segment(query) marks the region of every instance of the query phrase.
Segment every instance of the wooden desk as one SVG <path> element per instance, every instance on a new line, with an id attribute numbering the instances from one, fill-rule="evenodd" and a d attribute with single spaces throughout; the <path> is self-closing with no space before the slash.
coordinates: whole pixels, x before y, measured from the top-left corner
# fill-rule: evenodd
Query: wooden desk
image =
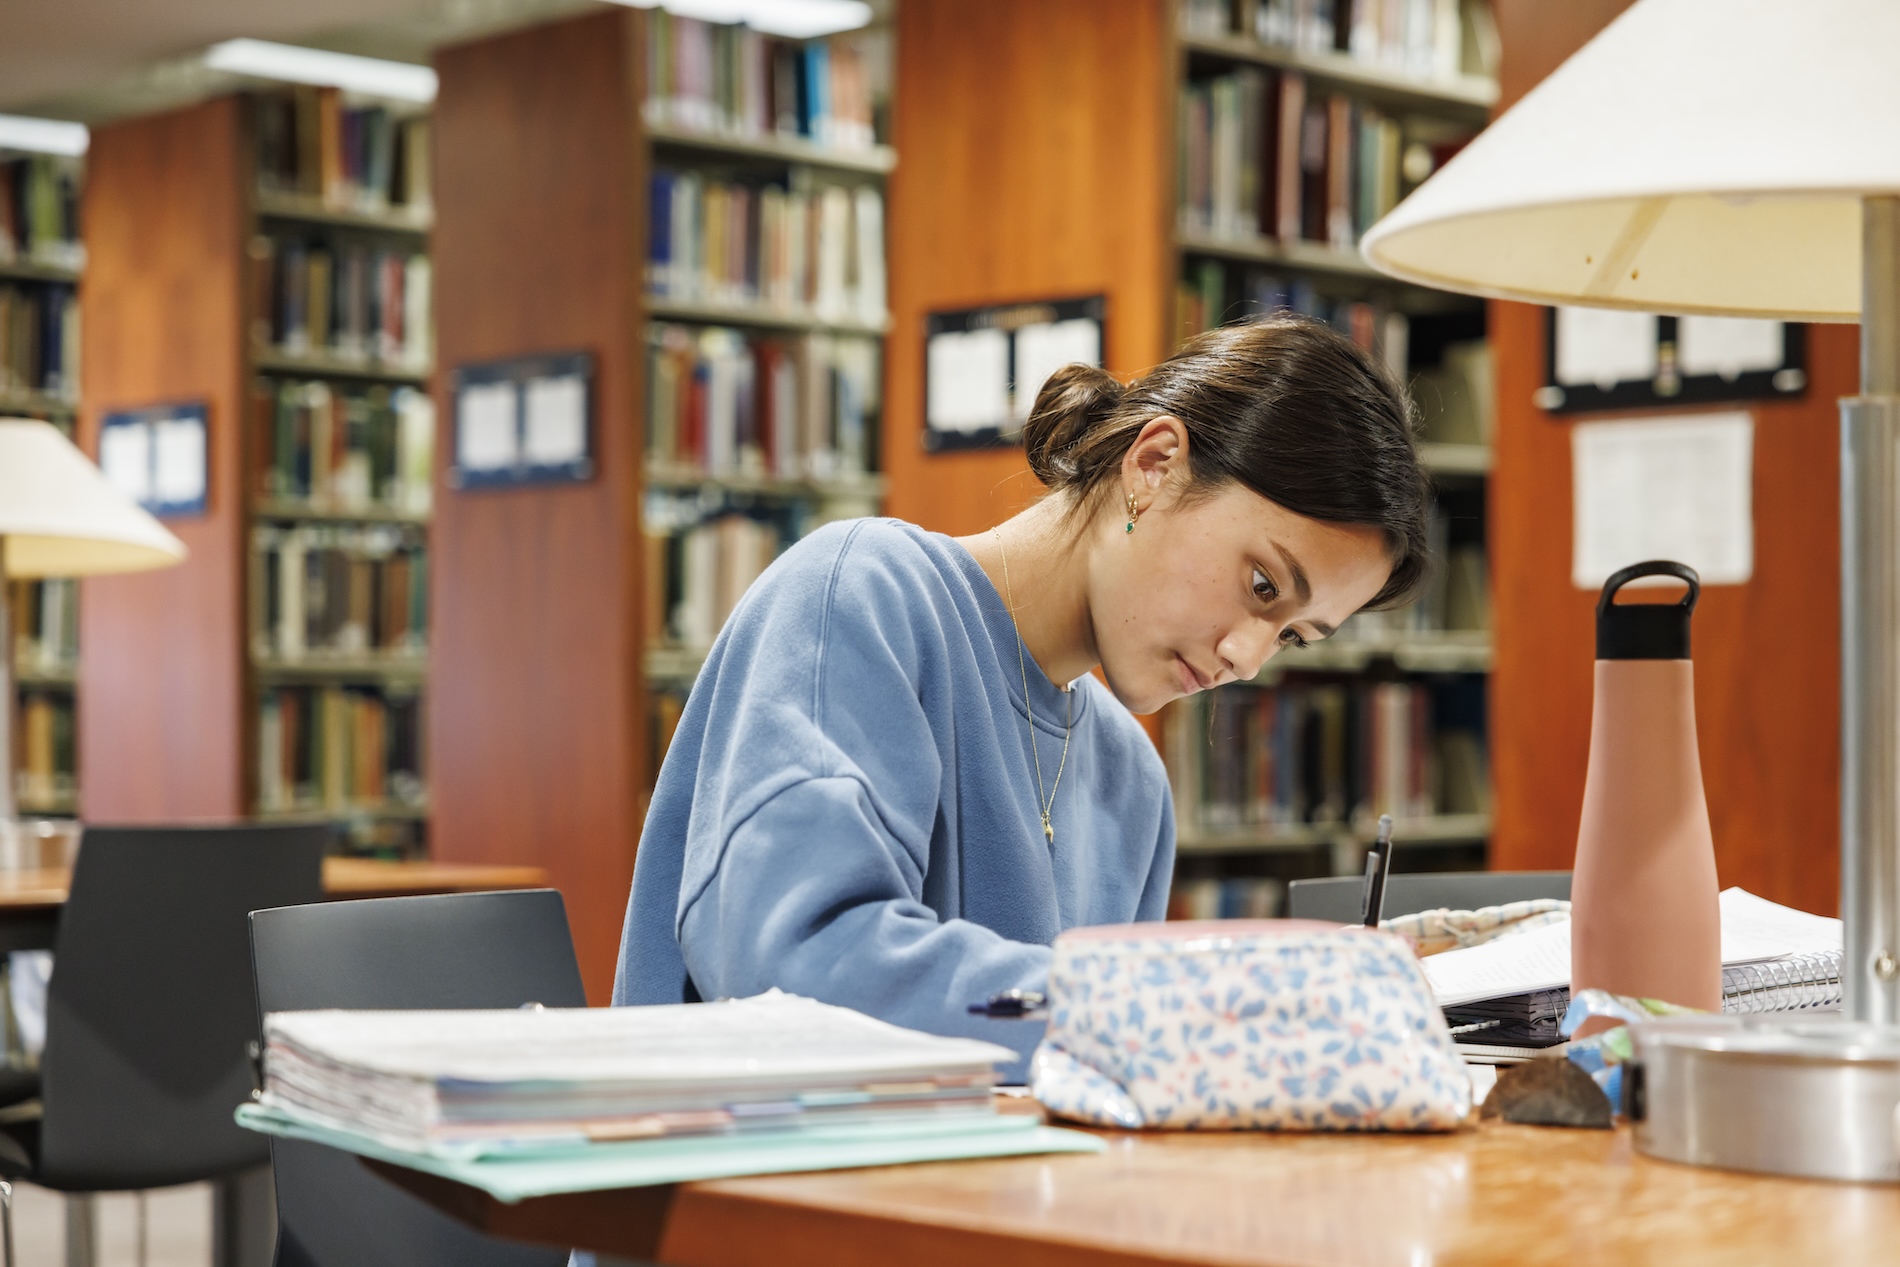
<path id="1" fill-rule="evenodd" d="M 1573 1131 L 1491 1124 L 1450 1136 L 1111 1135 L 1108 1153 L 947 1163 L 733 1180 L 538 1199 L 507 1207 L 474 1190 L 397 1167 L 369 1163 L 379 1172 L 463 1220 L 499 1235 L 604 1250 L 686 1267 L 1058 1267 L 1205 1264 L 1301 1267 L 1576 1267 L 1580 1264 L 1776 1267 L 1810 1263 L 1839 1267 L 1900 1262 L 1900 1187 L 1785 1180 L 1677 1166 L 1635 1155 L 1628 1132 Z"/>
<path id="2" fill-rule="evenodd" d="M 540 867 L 387 861 L 334 857 L 323 859 L 323 884 L 327 896 L 334 898 L 365 898 L 544 887 L 547 882 L 546 872 Z M 67 899 L 72 875 L 69 868 L 0 870 L 0 952 L 52 947 L 59 909 Z"/>

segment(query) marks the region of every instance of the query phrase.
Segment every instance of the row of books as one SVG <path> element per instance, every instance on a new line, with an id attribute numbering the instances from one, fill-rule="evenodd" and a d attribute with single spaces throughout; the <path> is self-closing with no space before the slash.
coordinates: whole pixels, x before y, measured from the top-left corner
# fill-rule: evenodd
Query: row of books
<path id="1" fill-rule="evenodd" d="M 64 808 L 75 792 L 75 703 L 70 693 L 27 689 L 21 695 L 18 728 L 20 746 L 15 779 L 16 795 L 23 809 Z"/>
<path id="2" fill-rule="evenodd" d="M 254 655 L 290 661 L 329 656 L 420 655 L 427 646 L 427 553 L 421 530 L 410 526 L 305 524 L 293 527 L 259 524 L 253 533 L 252 634 Z"/>
<path id="3" fill-rule="evenodd" d="M 1333 637 L 1340 641 L 1401 635 L 1430 635 L 1440 633 L 1471 633 L 1487 631 L 1491 628 L 1486 552 L 1483 545 L 1475 542 L 1446 547 L 1441 534 L 1433 549 L 1435 565 L 1418 600 L 1404 607 L 1385 611 L 1362 611 L 1350 617 Z M 1433 527 L 1443 529 L 1443 520 L 1436 520 Z M 1296 662 L 1297 657 L 1288 652 L 1288 662 Z"/>
<path id="4" fill-rule="evenodd" d="M 435 413 L 428 393 L 412 387 L 348 386 L 322 381 L 266 378 L 255 384 L 252 407 L 259 496 L 307 503 L 312 509 L 342 512 L 386 510 L 422 515 L 431 509 Z"/>
<path id="5" fill-rule="evenodd" d="M 1279 918 L 1283 911 L 1286 889 L 1283 881 L 1268 877 L 1176 879 L 1170 891 L 1166 917 L 1171 920 L 1259 919 Z"/>
<path id="6" fill-rule="evenodd" d="M 1302 680 L 1273 687 L 1228 686 L 1172 704 L 1164 721 L 1164 737 L 1180 830 L 1211 832 L 1360 821 L 1383 813 L 1410 819 L 1444 813 L 1480 813 L 1489 808 L 1481 739 L 1472 729 L 1435 729 L 1433 688 L 1420 682 L 1319 682 Z"/>
<path id="7" fill-rule="evenodd" d="M 73 287 L 59 284 L 31 285 L 0 284 L 0 390 L 39 392 L 63 398 L 76 398 L 79 388 L 79 307 Z"/>
<path id="8" fill-rule="evenodd" d="M 745 137 L 794 136 L 839 149 L 868 149 L 875 143 L 873 71 L 882 59 L 865 37 L 844 36 L 800 42 L 776 39 L 744 26 L 717 24 L 654 9 L 649 18 L 646 117 L 651 124 Z"/>
<path id="9" fill-rule="evenodd" d="M 84 255 L 79 223 L 81 168 L 77 159 L 38 155 L 0 160 L 0 263 L 22 261 L 62 268 L 80 268 Z"/>
<path id="10" fill-rule="evenodd" d="M 1182 16 L 1183 29 L 1192 36 L 1250 35 L 1264 44 L 1313 53 L 1342 53 L 1358 61 L 1417 79 L 1451 80 L 1463 75 L 1495 76 L 1499 44 L 1488 0 L 1185 0 Z"/>
<path id="11" fill-rule="evenodd" d="M 792 337 L 749 337 L 736 329 L 655 323 L 649 327 L 646 453 L 651 462 L 693 469 L 715 477 L 740 474 L 791 479 L 826 479 L 870 470 L 880 376 L 878 343 L 869 339 L 815 335 Z"/>
<path id="12" fill-rule="evenodd" d="M 374 213 L 397 207 L 425 215 L 431 207 L 430 120 L 424 115 L 401 115 L 380 104 L 355 104 L 336 88 L 298 86 L 279 91 L 259 92 L 254 98 L 258 182 L 261 189 L 319 197 L 330 207 Z"/>
<path id="13" fill-rule="evenodd" d="M 782 520 L 734 512 L 718 515 L 674 533 L 649 536 L 647 621 L 649 642 L 701 650 L 708 648 L 745 592 L 792 539 Z"/>
<path id="14" fill-rule="evenodd" d="M 292 355 L 316 353 L 365 364 L 379 362 L 418 371 L 426 371 L 433 356 L 430 313 L 432 282 L 430 258 L 421 252 L 377 246 L 348 238 L 259 236 L 252 244 L 253 284 L 255 288 L 256 340 Z"/>
<path id="15" fill-rule="evenodd" d="M 1342 251 L 1352 250 L 1365 230 L 1396 205 L 1405 192 L 1429 175 L 1443 154 L 1421 141 L 1407 142 L 1399 121 L 1344 94 L 1309 92 L 1305 75 L 1251 67 L 1185 84 L 1181 90 L 1178 207 L 1183 230 L 1245 241 L 1263 235 L 1322 242 Z"/>
<path id="16" fill-rule="evenodd" d="M 10 586 L 9 601 L 14 631 L 16 664 L 45 670 L 65 669 L 75 664 L 78 653 L 78 581 L 71 579 L 48 579 L 44 580 L 6 582 Z"/>
<path id="17" fill-rule="evenodd" d="M 360 687 L 280 687 L 264 689 L 260 697 L 258 735 L 258 794 L 260 811 L 273 812 L 304 810 L 373 810 L 392 807 L 422 807 L 420 696 Z"/>
<path id="18" fill-rule="evenodd" d="M 652 176 L 647 281 L 650 294 L 685 302 L 765 305 L 785 311 L 809 312 L 823 320 L 881 323 L 887 315 L 882 194 L 873 187 L 812 186 L 727 182 L 693 171 L 656 170 Z"/>
<path id="19" fill-rule="evenodd" d="M 1176 287 L 1177 337 L 1182 340 L 1217 326 L 1286 310 L 1327 322 L 1377 356 L 1400 382 L 1407 381 L 1410 350 L 1410 319 L 1379 298 L 1365 299 L 1337 296 L 1319 290 L 1304 278 L 1288 278 L 1253 266 L 1236 271 L 1219 259 L 1203 258 L 1191 263 Z"/>

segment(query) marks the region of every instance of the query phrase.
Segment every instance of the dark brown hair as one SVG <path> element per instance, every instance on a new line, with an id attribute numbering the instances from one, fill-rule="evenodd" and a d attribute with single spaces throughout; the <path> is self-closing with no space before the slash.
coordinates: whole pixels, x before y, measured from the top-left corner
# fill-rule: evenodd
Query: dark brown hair
<path id="1" fill-rule="evenodd" d="M 1393 566 L 1386 584 L 1367 607 L 1400 606 L 1414 595 L 1428 572 L 1427 530 L 1428 486 L 1416 453 L 1410 409 L 1403 391 L 1371 356 L 1328 325 L 1289 313 L 1196 335 L 1153 371 L 1124 387 L 1103 370 L 1072 363 L 1053 374 L 1042 387 L 1022 433 L 1032 471 L 1049 489 L 1073 495 L 1078 510 L 1092 506 L 1117 479 L 1123 457 L 1146 423 L 1165 414 L 1181 421 L 1189 435 L 1190 498 L 1235 481 L 1294 513 L 1332 523 L 1372 525 L 1385 533 Z"/>

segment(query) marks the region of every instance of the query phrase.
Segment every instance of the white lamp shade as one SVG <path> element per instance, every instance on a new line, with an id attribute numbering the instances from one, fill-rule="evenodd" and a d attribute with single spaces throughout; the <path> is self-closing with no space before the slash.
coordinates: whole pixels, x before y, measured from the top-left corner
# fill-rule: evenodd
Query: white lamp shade
<path id="1" fill-rule="evenodd" d="M 1362 248 L 1372 264 L 1392 275 L 1445 289 L 1544 303 L 1829 321 L 1857 321 L 1861 303 L 1861 196 L 1900 192 L 1900 0 L 1640 0 L 1480 135 L 1367 234 Z"/>
<path id="2" fill-rule="evenodd" d="M 36 421 L 0 418 L 0 538 L 4 538 L 5 572 L 10 577 L 65 577 L 145 570 L 179 563 L 187 556 L 185 545 L 151 515 L 108 484 L 97 467 L 52 425 Z"/>

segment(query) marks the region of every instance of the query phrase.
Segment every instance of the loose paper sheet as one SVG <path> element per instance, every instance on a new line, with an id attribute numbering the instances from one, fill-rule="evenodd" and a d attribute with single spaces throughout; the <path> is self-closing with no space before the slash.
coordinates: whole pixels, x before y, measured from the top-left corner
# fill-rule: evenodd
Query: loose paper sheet
<path id="1" fill-rule="evenodd" d="M 133 501 L 143 504 L 152 501 L 152 477 L 151 430 L 148 424 L 106 427 L 102 429 L 100 444 L 100 466 L 107 483 L 117 491 Z"/>
<path id="2" fill-rule="evenodd" d="M 1658 331 L 1656 315 L 1595 308 L 1558 307 L 1557 314 L 1555 378 L 1561 386 L 1593 385 L 1607 391 L 1621 381 L 1649 381 L 1658 375 Z"/>
<path id="3" fill-rule="evenodd" d="M 929 427 L 944 431 L 972 432 L 1005 425 L 1010 417 L 1009 368 L 1009 335 L 996 327 L 960 332 L 945 332 L 929 336 L 927 352 L 927 420 Z"/>
<path id="4" fill-rule="evenodd" d="M 519 455 L 519 439 L 517 429 L 517 385 L 511 381 L 466 386 L 461 390 L 458 401 L 457 464 L 471 471 L 504 470 L 516 465 Z"/>
<path id="5" fill-rule="evenodd" d="M 1015 337 L 1015 370 L 1014 415 L 1018 422 L 1028 417 L 1043 384 L 1054 371 L 1071 363 L 1078 362 L 1099 367 L 1101 363 L 1100 327 L 1096 321 L 1088 319 L 1072 319 L 1058 322 L 1026 325 L 1017 330 Z"/>
<path id="6" fill-rule="evenodd" d="M 1573 583 L 1594 590 L 1620 568 L 1649 559 L 1672 559 L 1695 567 L 1704 585 L 1741 584 L 1752 576 L 1752 417 L 1744 412 L 1729 412 L 1709 415 L 1577 424 L 1573 428 Z"/>
<path id="7" fill-rule="evenodd" d="M 201 502 L 206 496 L 207 448 L 204 421 L 195 417 L 161 419 L 152 424 L 154 454 L 153 501 L 168 506 L 188 505 Z"/>
<path id="8" fill-rule="evenodd" d="M 1777 320 L 1702 316 L 1683 316 L 1678 321 L 1677 348 L 1678 369 L 1683 376 L 1715 375 L 1731 381 L 1746 371 L 1775 371 L 1782 367 L 1784 356 L 1783 323 Z"/>
<path id="9" fill-rule="evenodd" d="M 1571 923 L 1566 919 L 1532 931 L 1426 957 L 1421 961 L 1440 1007 L 1570 985 Z M 1775 904 L 1736 887 L 1720 894 L 1721 955 L 1724 966 L 1782 958 L 1789 955 L 1842 950 L 1843 922 Z"/>
<path id="10" fill-rule="evenodd" d="M 533 378 L 526 384 L 524 455 L 529 465 L 556 466 L 569 464 L 586 457 L 586 405 L 584 380 L 575 376 Z"/>

